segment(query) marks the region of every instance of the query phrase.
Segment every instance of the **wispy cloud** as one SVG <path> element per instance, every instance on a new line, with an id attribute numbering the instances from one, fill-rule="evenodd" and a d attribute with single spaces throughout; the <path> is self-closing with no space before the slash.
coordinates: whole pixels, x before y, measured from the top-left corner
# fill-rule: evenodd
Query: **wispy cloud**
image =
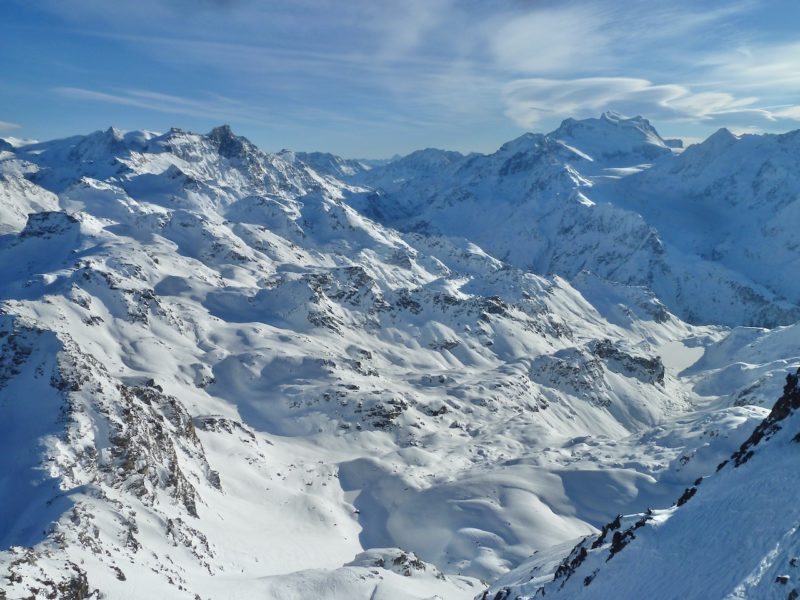
<path id="1" fill-rule="evenodd" d="M 203 99 L 182 97 L 149 90 L 119 90 L 107 91 L 70 87 L 55 87 L 52 91 L 64 98 L 80 101 L 98 102 L 133 107 L 162 113 L 196 117 L 229 123 L 255 124 L 281 126 L 280 118 L 260 108 L 240 101 L 216 94 L 209 94 Z M 379 115 L 362 114 L 359 118 L 351 117 L 322 109 L 303 109 L 284 112 L 281 117 L 289 117 L 297 121 L 308 121 L 333 123 L 338 121 L 347 126 L 353 127 L 359 124 L 386 124 L 386 119 Z M 432 122 L 426 123 L 419 119 L 411 121 L 400 116 L 395 116 L 390 119 L 396 126 L 423 125 L 432 126 Z"/>
<path id="2" fill-rule="evenodd" d="M 714 85 L 725 86 L 734 89 L 755 89 L 769 93 L 790 93 L 796 96 L 800 90 L 800 41 L 784 41 L 760 42 L 742 44 L 724 51 L 714 51 L 701 58 L 700 63 L 707 70 Z"/>
<path id="3" fill-rule="evenodd" d="M 0 132 L 7 132 L 22 128 L 21 125 L 15 123 L 4 121 L 0 121 Z"/>
<path id="4" fill-rule="evenodd" d="M 541 74 L 568 71 L 587 64 L 598 66 L 598 61 L 607 62 L 612 40 L 603 29 L 608 25 L 607 14 L 587 6 L 566 6 L 557 8 L 532 11 L 526 14 L 507 13 L 488 24 L 486 33 L 491 57 L 497 68 L 510 71 Z"/>
<path id="5" fill-rule="evenodd" d="M 772 110 L 771 113 L 775 118 L 783 118 L 795 120 L 800 121 L 800 106 L 788 106 Z"/>
<path id="6" fill-rule="evenodd" d="M 205 99 L 188 98 L 146 90 L 118 90 L 110 92 L 71 87 L 56 87 L 53 91 L 63 97 L 78 100 L 108 103 L 145 109 L 165 113 L 191 116 L 237 122 L 262 122 L 266 120 L 263 115 L 253 114 L 251 109 L 239 101 L 218 95 L 210 95 Z"/>

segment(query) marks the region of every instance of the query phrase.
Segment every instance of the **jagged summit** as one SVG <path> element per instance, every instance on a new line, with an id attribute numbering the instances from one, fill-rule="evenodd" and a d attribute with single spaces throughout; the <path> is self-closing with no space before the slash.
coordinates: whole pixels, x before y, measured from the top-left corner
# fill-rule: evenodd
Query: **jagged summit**
<path id="1" fill-rule="evenodd" d="M 215 127 L 209 132 L 208 136 L 214 139 L 219 139 L 225 137 L 235 137 L 235 133 L 234 135 L 232 129 L 229 124 L 222 124 L 222 125 Z"/>
<path id="2" fill-rule="evenodd" d="M 520 152 L 527 152 L 527 153 L 539 151 L 543 150 L 543 145 L 546 141 L 546 136 L 539 133 L 526 132 L 514 139 L 504 143 L 497 151 L 498 154 L 512 154 Z"/>
<path id="3" fill-rule="evenodd" d="M 660 137 L 655 129 L 649 120 L 639 115 L 633 117 L 629 117 L 614 111 L 605 111 L 598 117 L 590 117 L 582 119 L 570 118 L 564 119 L 559 127 L 552 134 L 559 132 L 563 132 L 571 128 L 582 127 L 596 127 L 600 126 L 624 128 L 634 128 L 655 137 Z"/>
<path id="4" fill-rule="evenodd" d="M 736 142 L 740 137 L 735 134 L 727 128 L 724 127 L 719 129 L 701 143 L 716 146 L 725 146 Z"/>
<path id="5" fill-rule="evenodd" d="M 206 135 L 218 149 L 220 155 L 230 159 L 235 158 L 239 159 L 243 158 L 256 147 L 245 137 L 235 135 L 229 125 L 225 124 L 214 128 Z"/>

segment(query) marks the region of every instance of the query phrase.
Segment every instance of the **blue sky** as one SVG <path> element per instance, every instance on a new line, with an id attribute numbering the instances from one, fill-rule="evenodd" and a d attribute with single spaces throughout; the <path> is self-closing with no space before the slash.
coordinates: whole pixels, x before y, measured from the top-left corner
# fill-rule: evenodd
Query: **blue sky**
<path id="1" fill-rule="evenodd" d="M 487 152 L 524 131 L 550 131 L 565 117 L 595 116 L 605 110 L 647 116 L 664 136 L 703 137 L 724 125 L 737 132 L 800 129 L 800 3 L 795 0 L 668 1 L 404 0 L 146 0 L 111 2 L 106 0 L 2 0 L 1 48 L 4 66 L 0 80 L 0 135 L 44 139 L 108 128 L 165 130 L 173 126 L 204 132 L 224 122 L 266 149 L 325 150 L 352 157 L 381 157 L 431 146 Z"/>

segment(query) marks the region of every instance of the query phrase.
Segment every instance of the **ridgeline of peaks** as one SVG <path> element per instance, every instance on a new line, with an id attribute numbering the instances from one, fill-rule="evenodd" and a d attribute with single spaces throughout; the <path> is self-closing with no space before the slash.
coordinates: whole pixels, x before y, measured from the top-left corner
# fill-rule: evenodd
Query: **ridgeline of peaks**
<path id="1" fill-rule="evenodd" d="M 800 187 L 791 135 L 737 137 L 721 131 L 704 142 L 677 154 L 642 117 L 627 119 L 607 113 L 598 119 L 567 120 L 552 134 L 526 134 L 502 146 L 495 154 L 466 156 L 432 150 L 415 153 L 386 166 L 351 176 L 346 180 L 377 190 L 378 196 L 353 200 L 353 205 L 380 222 L 402 230 L 458 236 L 477 242 L 485 250 L 517 267 L 544 274 L 556 274 L 572 281 L 586 270 L 612 282 L 650 288 L 670 310 L 688 322 L 770 326 L 793 323 L 799 318 L 800 284 L 783 276 L 784 268 L 800 267 L 791 237 L 799 206 L 795 200 Z M 744 237 L 755 242 L 745 246 L 737 242 Z M 761 269 L 762 264 L 775 264 L 775 269 Z M 729 211 L 734 201 L 739 210 Z"/>

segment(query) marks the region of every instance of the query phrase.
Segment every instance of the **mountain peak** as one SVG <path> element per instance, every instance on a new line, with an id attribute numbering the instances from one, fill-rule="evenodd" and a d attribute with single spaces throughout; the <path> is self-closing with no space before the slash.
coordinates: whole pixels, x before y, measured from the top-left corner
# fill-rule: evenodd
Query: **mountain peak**
<path id="1" fill-rule="evenodd" d="M 663 155 L 669 154 L 671 150 L 649 121 L 641 116 L 627 117 L 612 111 L 606 111 L 598 118 L 590 118 L 579 120 L 571 118 L 565 119 L 555 131 L 551 132 L 548 136 L 570 146 L 578 149 L 597 160 L 613 161 L 616 166 L 627 166 L 653 160 Z"/>
<path id="2" fill-rule="evenodd" d="M 503 144 L 498 150 L 499 153 L 511 153 L 530 150 L 542 144 L 545 138 L 542 134 L 527 132 L 518 137 Z"/>
<path id="3" fill-rule="evenodd" d="M 739 141 L 739 137 L 726 128 L 721 128 L 702 142 L 691 146 L 682 154 L 679 161 L 671 167 L 671 172 L 691 172 L 698 174 L 702 172 L 711 164 L 719 160 L 721 156 L 727 156 L 728 151 Z"/>
<path id="4" fill-rule="evenodd" d="M 212 129 L 208 135 L 213 138 L 236 137 L 233 133 L 231 127 L 227 124 L 223 124 Z"/>
<path id="5" fill-rule="evenodd" d="M 632 117 L 628 117 L 620 113 L 613 111 L 604 111 L 598 119 L 593 117 L 582 119 L 568 118 L 563 120 L 558 129 L 551 133 L 551 136 L 559 132 L 565 133 L 578 128 L 606 128 L 613 127 L 617 128 L 636 129 L 644 133 L 655 136 L 659 140 L 663 141 L 649 120 L 639 115 Z"/>
<path id="6" fill-rule="evenodd" d="M 235 135 L 229 125 L 224 124 L 211 130 L 207 136 L 217 148 L 220 155 L 226 158 L 241 158 L 245 156 L 252 145 L 245 137 Z"/>
<path id="7" fill-rule="evenodd" d="M 617 122 L 628 119 L 623 115 L 613 110 L 609 110 L 602 113 L 600 119 L 608 121 L 613 122 Z M 640 116 L 636 118 L 641 118 Z"/>
<path id="8" fill-rule="evenodd" d="M 105 132 L 106 137 L 116 140 L 122 140 L 124 136 L 125 132 L 122 130 L 112 126 L 110 126 Z"/>
<path id="9" fill-rule="evenodd" d="M 705 140 L 705 144 L 726 145 L 733 143 L 739 139 L 736 135 L 727 128 L 724 127 L 719 129 Z"/>
<path id="10" fill-rule="evenodd" d="M 395 164 L 400 164 L 407 165 L 412 164 L 426 168 L 434 168 L 446 166 L 463 158 L 464 157 L 460 152 L 428 147 L 428 148 L 415 151 L 399 159 Z"/>
<path id="11" fill-rule="evenodd" d="M 649 120 L 640 115 L 629 117 L 621 113 L 611 110 L 601 113 L 600 120 L 606 121 L 606 122 L 624 126 L 626 125 L 643 126 L 652 129 L 653 128 Z"/>

